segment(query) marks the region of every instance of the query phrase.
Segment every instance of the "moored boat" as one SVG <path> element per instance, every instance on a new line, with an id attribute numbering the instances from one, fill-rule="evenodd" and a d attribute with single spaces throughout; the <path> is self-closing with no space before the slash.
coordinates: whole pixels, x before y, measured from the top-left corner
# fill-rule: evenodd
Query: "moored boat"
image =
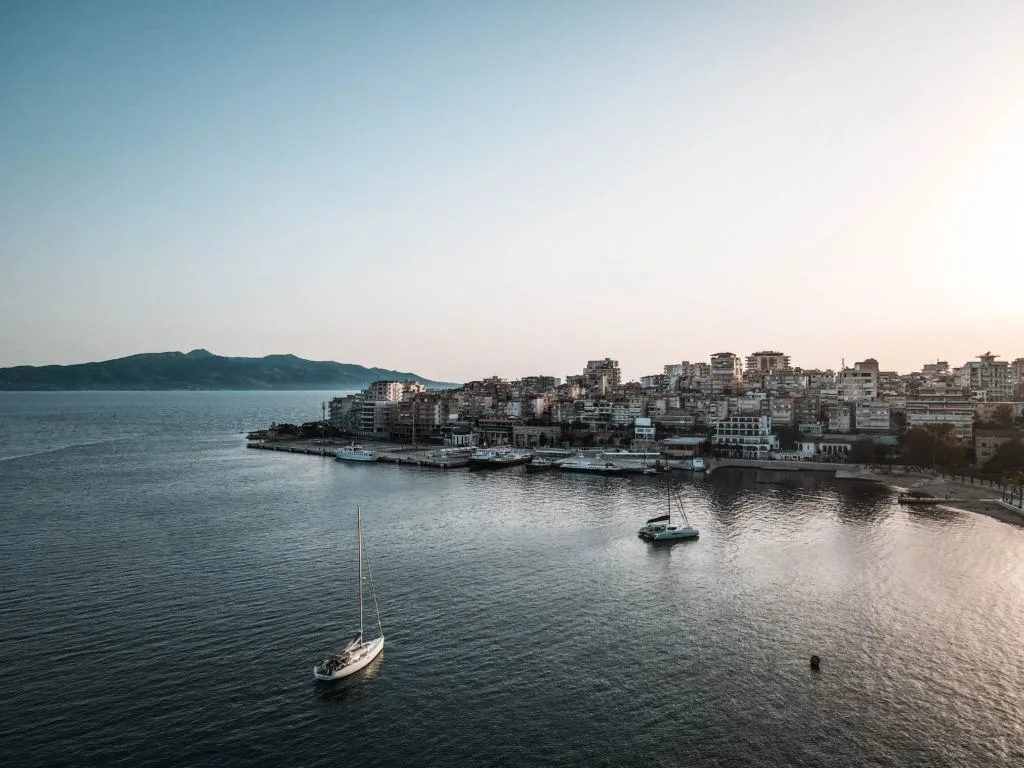
<path id="1" fill-rule="evenodd" d="M 468 457 L 468 461 L 470 469 L 489 468 L 499 468 L 529 463 L 533 455 L 527 452 L 513 449 L 503 446 L 492 448 L 478 448 Z"/>
<path id="2" fill-rule="evenodd" d="M 539 472 L 553 469 L 559 465 L 551 459 L 539 458 L 534 457 L 530 462 L 526 464 L 526 472 Z"/>
<path id="3" fill-rule="evenodd" d="M 645 524 L 638 531 L 638 537 L 651 542 L 657 542 L 699 538 L 699 531 L 690 525 L 677 490 L 672 489 L 668 473 L 666 473 L 667 505 L 667 510 L 665 514 L 648 519 Z M 678 510 L 684 521 L 684 526 L 672 525 L 672 516 L 673 496 L 675 497 Z"/>
<path id="4" fill-rule="evenodd" d="M 348 461 L 359 461 L 370 462 L 379 460 L 376 452 L 362 447 L 356 444 L 352 444 L 336 451 L 335 456 L 337 460 Z"/>
<path id="5" fill-rule="evenodd" d="M 598 458 L 591 458 L 580 455 L 562 461 L 558 463 L 558 468 L 563 471 L 610 475 L 619 475 L 624 473 L 625 469 L 613 462 Z"/>

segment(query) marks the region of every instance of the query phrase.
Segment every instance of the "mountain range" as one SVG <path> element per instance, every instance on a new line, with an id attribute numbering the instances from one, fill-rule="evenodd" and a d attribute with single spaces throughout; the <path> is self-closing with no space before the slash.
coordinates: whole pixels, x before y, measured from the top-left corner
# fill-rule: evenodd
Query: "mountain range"
<path id="1" fill-rule="evenodd" d="M 353 389 L 362 389 L 375 380 L 387 379 L 400 380 L 415 379 L 432 388 L 456 387 L 454 383 L 431 381 L 413 373 L 328 361 L 310 361 L 288 354 L 267 356 L 259 358 L 217 356 L 202 348 L 186 353 L 178 352 L 146 353 L 105 361 L 71 365 L 21 366 L 0 368 L 0 390 L 11 391 L 40 390 L 226 390 Z"/>

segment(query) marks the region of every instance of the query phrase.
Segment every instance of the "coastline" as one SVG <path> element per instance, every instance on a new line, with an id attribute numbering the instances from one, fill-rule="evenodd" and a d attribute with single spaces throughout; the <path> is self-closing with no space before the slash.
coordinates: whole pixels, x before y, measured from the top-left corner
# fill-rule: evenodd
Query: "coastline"
<path id="1" fill-rule="evenodd" d="M 879 483 L 897 492 L 918 491 L 928 493 L 937 498 L 948 499 L 948 503 L 938 506 L 957 511 L 979 513 L 1015 525 L 1024 526 L 1024 514 L 1015 512 L 1000 505 L 998 491 L 991 487 L 963 483 L 930 474 L 906 472 L 884 474 L 863 468 L 855 477 L 847 478 Z"/>

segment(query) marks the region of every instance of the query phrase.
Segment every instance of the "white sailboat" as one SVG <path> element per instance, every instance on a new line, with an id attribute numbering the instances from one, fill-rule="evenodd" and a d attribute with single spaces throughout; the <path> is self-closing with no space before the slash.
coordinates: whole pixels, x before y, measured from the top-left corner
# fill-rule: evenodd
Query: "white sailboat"
<path id="1" fill-rule="evenodd" d="M 314 666 L 313 673 L 315 680 L 328 681 L 344 678 L 364 668 L 383 651 L 384 639 L 379 610 L 373 582 L 369 559 L 366 553 L 363 535 L 361 511 L 357 505 L 358 590 L 359 620 L 359 629 L 343 648 L 337 653 L 331 655 Z M 377 619 L 378 631 L 377 636 L 367 640 L 364 633 L 363 586 L 363 567 L 364 559 Z"/>
<path id="2" fill-rule="evenodd" d="M 648 541 L 668 541 L 682 539 L 699 538 L 699 531 L 691 526 L 685 512 L 678 490 L 674 490 L 669 479 L 670 475 L 666 472 L 667 506 L 667 513 L 647 520 L 645 525 L 639 529 L 638 536 Z M 673 525 L 671 521 L 673 496 L 675 496 L 676 504 L 685 524 L 684 526 Z"/>

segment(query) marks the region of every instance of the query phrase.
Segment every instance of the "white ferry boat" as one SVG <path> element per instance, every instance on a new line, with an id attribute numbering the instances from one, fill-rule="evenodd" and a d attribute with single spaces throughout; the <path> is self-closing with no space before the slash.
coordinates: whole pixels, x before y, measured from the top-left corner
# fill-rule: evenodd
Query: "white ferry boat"
<path id="1" fill-rule="evenodd" d="M 379 460 L 376 452 L 362 447 L 356 444 L 352 444 L 336 451 L 336 459 L 344 461 L 357 461 L 370 462 Z"/>

